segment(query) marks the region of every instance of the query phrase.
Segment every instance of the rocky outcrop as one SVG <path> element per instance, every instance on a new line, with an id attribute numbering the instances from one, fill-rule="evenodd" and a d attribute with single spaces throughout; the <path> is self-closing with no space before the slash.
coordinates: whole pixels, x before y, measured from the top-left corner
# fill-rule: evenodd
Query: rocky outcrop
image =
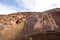
<path id="1" fill-rule="evenodd" d="M 60 8 L 55 8 L 57 9 L 53 9 L 42 12 L 20 12 L 6 15 L 0 15 L 0 40 L 60 40 L 60 17 L 59 19 L 60 15 Z"/>

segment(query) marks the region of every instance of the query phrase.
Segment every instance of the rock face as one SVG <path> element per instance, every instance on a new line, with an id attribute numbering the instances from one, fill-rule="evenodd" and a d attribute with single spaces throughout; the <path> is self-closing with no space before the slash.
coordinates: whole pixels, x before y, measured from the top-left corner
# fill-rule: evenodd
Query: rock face
<path id="1" fill-rule="evenodd" d="M 60 40 L 60 9 L 58 8 L 54 9 L 52 9 L 47 11 L 41 12 L 20 12 L 6 15 L 0 15 L 0 40 Z"/>

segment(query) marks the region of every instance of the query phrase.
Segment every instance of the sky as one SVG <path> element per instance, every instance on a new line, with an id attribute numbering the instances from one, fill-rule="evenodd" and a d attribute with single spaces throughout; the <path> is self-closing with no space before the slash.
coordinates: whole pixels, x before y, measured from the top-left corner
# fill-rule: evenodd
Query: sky
<path id="1" fill-rule="evenodd" d="M 40 12 L 44 11 L 55 8 L 60 8 L 60 0 L 0 0 L 0 14 L 8 14 L 18 12 Z"/>

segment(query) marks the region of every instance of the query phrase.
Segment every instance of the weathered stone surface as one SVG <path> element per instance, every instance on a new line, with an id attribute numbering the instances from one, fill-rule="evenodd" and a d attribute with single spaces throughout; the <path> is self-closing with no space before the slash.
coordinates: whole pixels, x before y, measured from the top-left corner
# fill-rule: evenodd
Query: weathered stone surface
<path id="1" fill-rule="evenodd" d="M 60 8 L 55 8 L 57 9 L 53 9 L 43 12 L 20 12 L 6 15 L 0 15 L 0 24 L 1 22 L 0 27 L 0 40 L 60 40 Z"/>

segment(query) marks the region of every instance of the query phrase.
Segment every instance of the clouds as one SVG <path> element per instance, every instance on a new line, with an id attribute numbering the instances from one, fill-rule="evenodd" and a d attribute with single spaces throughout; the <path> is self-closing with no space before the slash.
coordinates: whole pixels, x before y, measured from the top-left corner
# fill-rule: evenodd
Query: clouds
<path id="1" fill-rule="evenodd" d="M 22 5 L 23 9 L 27 11 L 35 11 L 37 12 L 40 11 L 38 12 L 42 11 L 49 10 L 47 9 L 57 8 L 57 0 L 14 0 L 21 6 Z M 20 2 L 21 4 L 19 4 Z"/>
<path id="2" fill-rule="evenodd" d="M 14 6 L 18 7 L 19 6 L 16 2 L 15 0 L 0 0 L 0 3 L 10 6 L 13 6 L 16 7 Z"/>
<path id="3" fill-rule="evenodd" d="M 0 4 L 0 14 L 7 14 L 12 12 L 13 14 L 13 12 L 17 12 L 16 8 L 15 7 L 7 6 L 1 3 Z"/>
<path id="4" fill-rule="evenodd" d="M 57 7 L 60 8 L 60 0 L 57 0 Z"/>
<path id="5" fill-rule="evenodd" d="M 31 1 L 27 0 L 26 1 L 24 0 L 0 0 L 0 14 L 7 14 L 15 12 L 22 12 L 26 11 L 24 12 L 28 11 L 32 11 L 34 6 L 32 5 L 34 5 L 34 1 L 30 0 Z"/>
<path id="6" fill-rule="evenodd" d="M 33 10 L 37 11 L 35 10 L 40 11 L 44 11 L 52 8 L 53 7 L 54 8 L 57 6 L 55 5 L 54 7 L 51 5 L 54 5 L 56 2 L 56 0 L 35 0 L 35 4 L 36 2 L 35 7 L 36 9 Z"/>
<path id="7" fill-rule="evenodd" d="M 21 8 L 23 9 L 21 10 L 32 11 L 34 9 L 35 1 L 36 0 L 15 0 L 19 6 Z"/>
<path id="8" fill-rule="evenodd" d="M 40 12 L 43 11 L 54 8 L 60 7 L 60 1 L 58 0 L 0 0 L 0 15 L 1 13 L 6 14 L 16 12 L 23 12 L 26 11 L 24 12 L 29 11 L 31 12 L 32 11 Z"/>

